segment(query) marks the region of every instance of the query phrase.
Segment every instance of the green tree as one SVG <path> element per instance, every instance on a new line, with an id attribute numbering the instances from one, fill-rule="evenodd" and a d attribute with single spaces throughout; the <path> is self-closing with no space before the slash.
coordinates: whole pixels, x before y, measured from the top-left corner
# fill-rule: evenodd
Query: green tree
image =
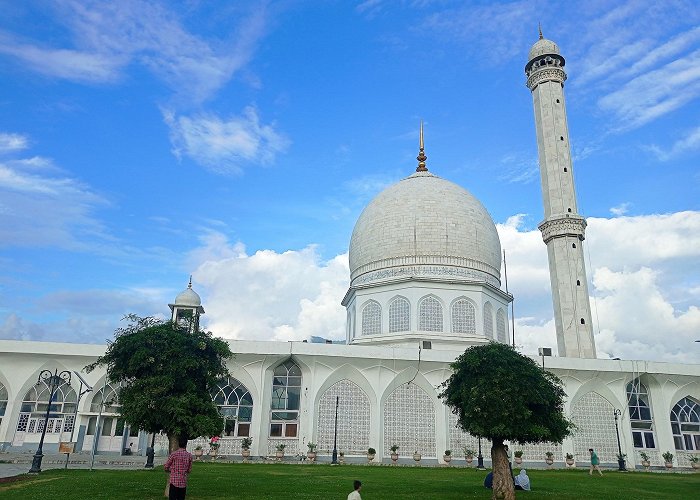
<path id="1" fill-rule="evenodd" d="M 183 435 L 189 437 L 218 435 L 222 428 L 222 419 L 210 395 L 210 389 L 218 379 L 228 374 L 226 360 L 233 356 L 227 342 L 197 328 L 191 330 L 184 326 L 150 317 L 140 317 L 132 314 L 125 317 L 129 325 L 116 329 L 114 341 L 110 343 L 104 355 L 85 368 L 88 373 L 98 366 L 106 367 L 108 380 L 122 384 L 119 396 L 122 415 L 127 423 L 137 428 L 152 432 L 166 431 L 171 451 L 177 448 L 178 436 Z"/>
<path id="2" fill-rule="evenodd" d="M 572 424 L 562 415 L 565 395 L 560 378 L 541 368 L 531 359 L 518 353 L 509 345 L 492 342 L 486 345 L 469 348 L 450 365 L 454 373 L 443 384 L 440 396 L 458 417 L 458 424 L 465 432 L 490 439 L 492 443 L 491 455 L 493 467 L 493 499 L 515 499 L 514 486 L 504 445 L 505 439 L 522 443 L 560 442 L 569 434 Z"/>

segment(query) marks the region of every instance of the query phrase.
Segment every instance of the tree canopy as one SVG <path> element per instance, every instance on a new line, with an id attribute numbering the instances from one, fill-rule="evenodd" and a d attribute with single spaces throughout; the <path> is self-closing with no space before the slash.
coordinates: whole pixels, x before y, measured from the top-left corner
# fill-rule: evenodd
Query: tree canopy
<path id="1" fill-rule="evenodd" d="M 443 384 L 440 396 L 458 417 L 458 424 L 464 431 L 473 435 L 491 439 L 494 476 L 494 498 L 514 498 L 513 488 L 508 461 L 504 446 L 504 440 L 515 441 L 520 443 L 561 442 L 570 432 L 572 424 L 563 414 L 564 399 L 566 395 L 561 380 L 553 374 L 539 367 L 534 360 L 517 352 L 509 345 L 492 342 L 486 345 L 469 348 L 452 363 L 453 374 Z"/>
<path id="2" fill-rule="evenodd" d="M 220 377 L 227 376 L 226 360 L 233 356 L 227 342 L 197 328 L 191 330 L 170 321 L 164 321 L 151 317 L 125 316 L 129 324 L 116 330 L 115 339 L 108 347 L 104 355 L 85 368 L 88 372 L 99 366 L 105 366 L 109 381 L 121 384 L 119 399 L 122 415 L 128 424 L 152 432 L 166 431 L 172 444 L 181 434 L 189 437 L 218 435 L 221 431 L 222 419 L 210 395 L 210 389 Z"/>

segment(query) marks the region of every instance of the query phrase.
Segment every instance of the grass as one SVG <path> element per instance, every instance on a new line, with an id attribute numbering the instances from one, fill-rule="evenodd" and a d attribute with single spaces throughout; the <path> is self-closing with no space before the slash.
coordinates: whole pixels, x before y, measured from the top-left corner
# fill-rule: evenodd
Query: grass
<path id="1" fill-rule="evenodd" d="M 188 499 L 306 499 L 313 500 L 344 499 L 352 489 L 352 481 L 357 478 L 363 482 L 362 500 L 409 499 L 489 499 L 492 493 L 481 486 L 486 472 L 465 468 L 353 466 L 266 464 L 227 464 L 195 463 L 188 486 Z M 672 473 L 655 473 L 606 471 L 604 476 L 589 477 L 587 470 L 529 470 L 533 491 L 516 493 L 519 498 L 620 500 L 694 498 L 700 490 L 700 474 Z M 167 477 L 161 467 L 154 470 L 48 470 L 37 476 L 26 476 L 20 480 L 0 484 L 0 496 L 3 500 L 20 499 L 162 499 Z"/>

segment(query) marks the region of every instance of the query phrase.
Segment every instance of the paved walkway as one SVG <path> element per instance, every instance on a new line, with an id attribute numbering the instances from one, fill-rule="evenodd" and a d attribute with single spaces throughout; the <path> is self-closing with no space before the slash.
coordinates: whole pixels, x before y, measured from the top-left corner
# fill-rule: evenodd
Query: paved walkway
<path id="1" fill-rule="evenodd" d="M 33 454 L 25 453 L 0 454 L 0 478 L 10 477 L 29 472 L 33 458 Z M 144 467 L 147 457 L 139 456 L 95 455 L 94 469 L 139 469 Z M 46 454 L 43 458 L 41 468 L 45 470 L 65 467 L 66 456 L 61 454 Z M 90 454 L 72 454 L 67 468 L 74 469 L 90 469 L 92 460 Z M 156 466 L 162 465 L 165 460 L 165 457 L 155 457 L 154 462 Z"/>

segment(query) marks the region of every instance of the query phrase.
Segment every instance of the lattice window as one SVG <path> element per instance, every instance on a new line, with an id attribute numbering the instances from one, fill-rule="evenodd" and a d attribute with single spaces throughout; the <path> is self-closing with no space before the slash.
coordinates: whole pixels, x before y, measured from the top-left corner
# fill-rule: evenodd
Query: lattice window
<path id="1" fill-rule="evenodd" d="M 589 392 L 580 398 L 572 407 L 572 414 L 571 419 L 577 427 L 573 432 L 573 439 L 575 456 L 579 459 L 588 455 L 588 448 L 594 448 L 602 462 L 616 462 L 617 446 L 614 416 L 614 406 L 606 399 L 595 392 Z"/>
<path id="2" fill-rule="evenodd" d="M 73 431 L 75 423 L 75 415 L 68 415 L 65 417 L 64 428 L 63 426 L 63 431 L 69 433 Z"/>
<path id="3" fill-rule="evenodd" d="M 408 300 L 402 297 L 398 297 L 393 300 L 389 306 L 388 314 L 389 316 L 389 332 L 397 332 L 410 331 L 410 304 Z"/>
<path id="4" fill-rule="evenodd" d="M 30 414 L 28 413 L 21 413 L 19 417 L 18 422 L 17 431 L 20 432 L 26 432 L 29 421 Z"/>
<path id="5" fill-rule="evenodd" d="M 655 442 L 651 409 L 648 404 L 648 389 L 641 383 L 639 379 L 635 379 L 627 385 L 627 395 L 629 412 L 633 438 L 633 443 L 635 448 L 655 448 Z"/>
<path id="6" fill-rule="evenodd" d="M 330 386 L 320 398 L 318 410 L 318 436 L 317 441 L 319 452 L 332 452 L 334 441 L 336 400 L 338 396 L 338 416 L 337 449 L 348 455 L 364 455 L 371 445 L 369 441 L 371 416 L 371 407 L 369 398 L 363 390 L 352 381 L 345 379 Z"/>
<path id="7" fill-rule="evenodd" d="M 506 319 L 505 314 L 503 310 L 499 308 L 496 315 L 496 326 L 498 341 L 504 343 L 508 343 L 508 340 L 506 328 Z"/>
<path id="8" fill-rule="evenodd" d="M 46 381 L 42 380 L 41 382 L 33 386 L 26 394 L 22 404 L 22 411 L 31 412 L 45 413 L 50 403 L 50 410 L 52 414 L 59 413 L 75 413 L 77 406 L 77 396 L 75 391 L 70 385 L 63 381 L 59 384 L 54 393 L 53 399 L 49 403 L 50 388 Z"/>
<path id="9" fill-rule="evenodd" d="M 253 400 L 247 388 L 239 381 L 231 376 L 218 380 L 216 387 L 211 392 L 212 399 L 215 403 L 223 420 L 223 435 L 228 436 L 246 437 L 250 436 L 250 423 L 252 418 L 253 404 Z"/>
<path id="10" fill-rule="evenodd" d="M 394 443 L 406 454 L 412 454 L 415 450 L 427 457 L 436 457 L 435 424 L 435 411 L 433 402 L 427 393 L 416 385 L 408 383 L 397 387 L 387 399 L 384 410 L 384 454 Z"/>
<path id="11" fill-rule="evenodd" d="M 119 413 L 120 406 L 119 399 L 119 391 L 120 387 L 118 385 L 106 384 L 98 391 L 93 395 L 90 406 L 90 411 L 94 413 L 100 412 L 100 408 L 102 405 L 102 413 L 110 413 L 114 414 Z"/>
<path id="12" fill-rule="evenodd" d="M 670 413 L 670 419 L 676 450 L 700 450 L 700 404 L 689 397 L 683 397 L 673 408 Z"/>
<path id="13" fill-rule="evenodd" d="M 465 432 L 458 425 L 458 417 L 448 407 L 448 423 L 449 427 L 448 436 L 448 449 L 452 450 L 452 455 L 458 458 L 465 458 L 465 451 L 470 450 L 474 452 L 474 460 L 476 460 L 478 449 L 478 437 Z M 481 440 L 482 450 L 482 455 L 488 460 L 490 460 L 490 454 L 491 442 L 485 438 Z"/>
<path id="14" fill-rule="evenodd" d="M 451 312 L 452 326 L 452 332 L 457 333 L 476 334 L 476 311 L 474 306 L 468 299 L 459 299 L 453 303 Z"/>
<path id="15" fill-rule="evenodd" d="M 381 333 L 381 307 L 376 301 L 370 301 L 362 308 L 362 335 L 375 335 Z"/>
<path id="16" fill-rule="evenodd" d="M 483 317 L 484 325 L 484 334 L 487 338 L 494 339 L 493 322 L 493 308 L 490 302 L 486 302 L 484 306 L 483 311 L 484 319 Z"/>
<path id="17" fill-rule="evenodd" d="M 289 359 L 282 364 L 276 367 L 273 374 L 273 380 L 270 423 L 270 437 L 283 437 L 292 438 L 297 437 L 298 432 L 302 374 L 300 367 Z"/>
<path id="18" fill-rule="evenodd" d="M 419 321 L 419 330 L 424 331 L 428 331 L 443 332 L 443 311 L 441 303 L 434 297 L 429 296 L 422 299 L 419 303 L 418 309 Z"/>

